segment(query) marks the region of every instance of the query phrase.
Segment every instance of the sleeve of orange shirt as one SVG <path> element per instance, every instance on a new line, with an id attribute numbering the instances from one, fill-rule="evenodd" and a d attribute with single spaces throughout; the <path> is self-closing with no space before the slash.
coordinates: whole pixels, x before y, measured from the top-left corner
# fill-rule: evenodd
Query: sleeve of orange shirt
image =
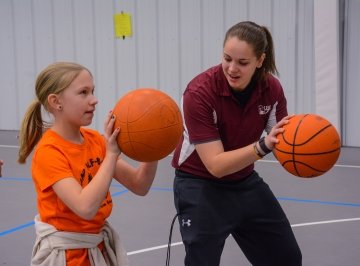
<path id="1" fill-rule="evenodd" d="M 44 191 L 58 181 L 66 177 L 71 177 L 74 175 L 71 171 L 70 166 L 66 157 L 60 151 L 53 146 L 49 145 L 41 147 L 34 156 L 33 163 L 32 174 L 34 181 L 37 185 L 40 191 Z"/>

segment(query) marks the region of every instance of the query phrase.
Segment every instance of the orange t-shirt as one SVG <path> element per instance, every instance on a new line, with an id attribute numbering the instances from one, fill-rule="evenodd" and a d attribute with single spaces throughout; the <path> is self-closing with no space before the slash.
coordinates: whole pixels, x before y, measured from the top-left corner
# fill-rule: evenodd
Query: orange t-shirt
<path id="1" fill-rule="evenodd" d="M 84 140 L 82 144 L 75 144 L 67 141 L 50 129 L 45 132 L 38 144 L 33 155 L 32 166 L 32 176 L 37 194 L 37 200 L 38 210 L 42 221 L 52 225 L 61 231 L 88 233 L 100 233 L 106 219 L 110 215 L 112 208 L 112 201 L 109 191 L 95 217 L 91 220 L 85 220 L 75 214 L 66 206 L 52 189 L 52 185 L 61 179 L 71 177 L 75 178 L 82 187 L 86 186 L 96 174 L 104 158 L 106 150 L 104 138 L 96 131 L 89 129 L 81 128 L 81 132 L 83 136 Z M 80 249 L 76 250 L 66 250 L 66 256 L 67 265 L 90 265 L 86 249 Z"/>

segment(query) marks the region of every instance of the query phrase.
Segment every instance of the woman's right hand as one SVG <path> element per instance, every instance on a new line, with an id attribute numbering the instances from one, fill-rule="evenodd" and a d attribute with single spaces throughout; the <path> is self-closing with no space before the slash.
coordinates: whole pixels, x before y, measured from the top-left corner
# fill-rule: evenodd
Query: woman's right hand
<path id="1" fill-rule="evenodd" d="M 115 120 L 116 118 L 114 114 L 110 111 L 105 121 L 104 126 L 104 135 L 106 143 L 106 151 L 109 152 L 116 154 L 117 156 L 120 155 L 121 151 L 118 145 L 117 138 L 120 131 L 120 128 L 116 128 L 114 129 Z"/>

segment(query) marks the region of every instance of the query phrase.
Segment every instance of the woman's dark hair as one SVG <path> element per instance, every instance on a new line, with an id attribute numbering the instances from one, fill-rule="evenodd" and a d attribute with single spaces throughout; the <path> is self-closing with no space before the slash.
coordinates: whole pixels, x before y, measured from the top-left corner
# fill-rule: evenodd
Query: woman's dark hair
<path id="1" fill-rule="evenodd" d="M 276 67 L 272 36 L 268 29 L 264 26 L 260 26 L 254 22 L 248 21 L 244 21 L 238 23 L 233 26 L 227 31 L 225 36 L 223 45 L 225 46 L 227 40 L 232 37 L 237 37 L 238 39 L 246 42 L 253 47 L 254 52 L 257 58 L 260 58 L 265 52 L 265 58 L 263 62 L 262 67 L 257 70 L 255 74 L 262 81 L 268 73 L 278 75 L 278 71 Z"/>

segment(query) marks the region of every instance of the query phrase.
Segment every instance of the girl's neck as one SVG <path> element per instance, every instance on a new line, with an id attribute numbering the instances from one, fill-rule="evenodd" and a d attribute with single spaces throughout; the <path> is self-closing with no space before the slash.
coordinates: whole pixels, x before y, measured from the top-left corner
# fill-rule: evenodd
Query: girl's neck
<path id="1" fill-rule="evenodd" d="M 82 144 L 84 139 L 81 133 L 80 128 L 75 129 L 71 128 L 66 128 L 55 125 L 54 125 L 50 128 L 59 135 L 66 140 L 75 144 Z"/>

